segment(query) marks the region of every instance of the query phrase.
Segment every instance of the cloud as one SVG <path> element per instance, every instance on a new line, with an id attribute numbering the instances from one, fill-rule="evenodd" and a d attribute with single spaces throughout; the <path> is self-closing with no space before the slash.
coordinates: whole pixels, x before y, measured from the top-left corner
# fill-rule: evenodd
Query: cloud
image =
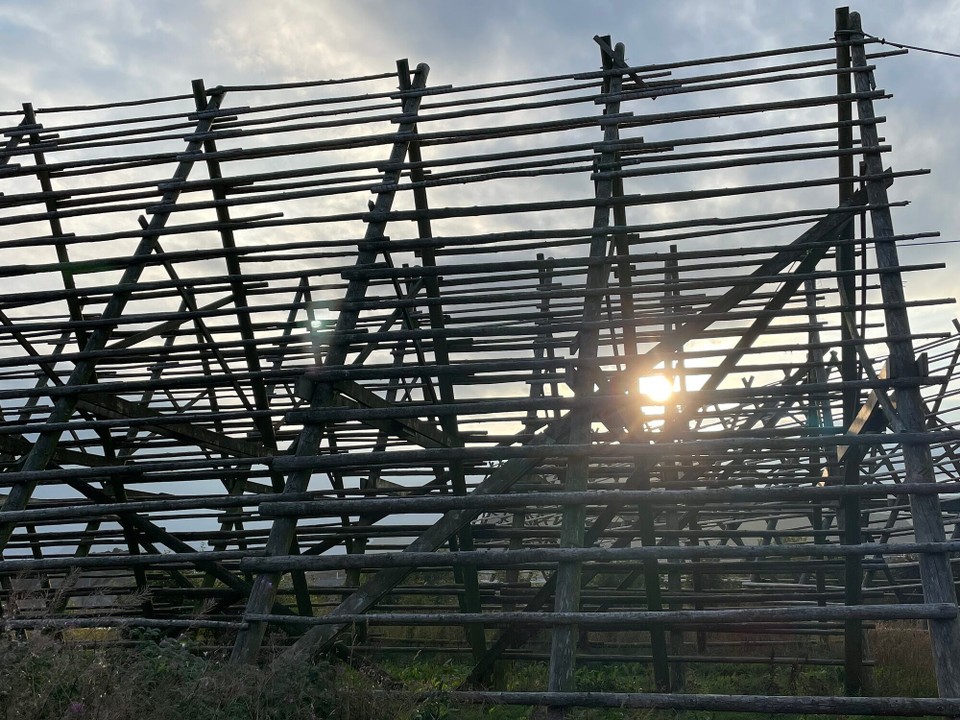
<path id="1" fill-rule="evenodd" d="M 36 0 L 0 5 L 0 38 L 4 46 L 5 71 L 0 79 L 0 109 L 17 110 L 24 100 L 41 107 L 187 93 L 192 78 L 203 77 L 207 86 L 346 77 L 393 70 L 397 57 L 431 64 L 431 84 L 464 84 L 587 70 L 599 65 L 599 52 L 591 36 L 608 33 L 626 44 L 629 63 L 657 63 L 828 40 L 833 31 L 834 0 L 788 3 L 753 0 L 719 3 L 709 0 L 583 3 L 572 0 L 520 0 L 516 2 L 474 3 L 425 0 L 416 3 L 283 0 L 267 3 L 257 0 L 169 0 L 163 4 L 118 0 L 90 0 L 81 4 Z M 913 207 L 895 217 L 899 231 L 942 229 L 946 240 L 960 237 L 960 221 L 950 194 L 960 179 L 952 161 L 960 150 L 955 124 L 960 61 L 917 52 L 881 63 L 877 81 L 897 97 L 877 107 L 889 119 L 883 131 L 895 148 L 890 160 L 898 170 L 929 166 L 935 173 L 930 179 L 897 182 L 895 195 L 914 198 Z M 960 50 L 960 1 L 876 0 L 862 9 L 866 31 L 911 44 Z M 960 266 L 960 253 L 954 245 L 941 245 L 918 251 L 921 258 L 942 258 Z M 948 276 L 932 274 L 922 293 L 952 294 Z M 948 309 L 936 317 L 941 324 L 954 312 Z"/>

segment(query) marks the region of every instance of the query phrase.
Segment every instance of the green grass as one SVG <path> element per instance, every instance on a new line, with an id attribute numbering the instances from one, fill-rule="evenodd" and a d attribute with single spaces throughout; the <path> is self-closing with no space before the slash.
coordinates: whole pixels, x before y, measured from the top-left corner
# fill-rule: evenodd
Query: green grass
<path id="1" fill-rule="evenodd" d="M 839 696 L 844 694 L 842 668 L 835 666 L 752 664 L 689 664 L 687 668 L 684 692 L 728 695 Z M 881 623 L 868 633 L 867 646 L 876 663 L 868 679 L 865 695 L 919 697 L 936 697 L 937 693 L 927 633 L 923 623 Z M 395 660 L 387 667 L 412 690 L 438 691 L 438 699 L 422 710 L 421 719 L 478 720 L 485 718 L 511 720 L 530 717 L 530 709 L 523 707 L 455 707 L 444 700 L 442 691 L 452 689 L 472 669 L 467 661 L 418 659 L 414 662 Z M 873 716 L 773 715 L 762 713 L 708 711 L 630 710 L 581 710 L 570 711 L 570 720 L 768 720 L 772 717 L 782 720 L 810 720 L 814 718 L 835 717 L 845 720 L 874 720 Z M 655 690 L 651 672 L 647 664 L 594 665 L 577 668 L 576 683 L 578 690 L 614 692 L 651 692 Z M 547 668 L 545 663 L 506 663 L 498 674 L 498 689 L 521 691 L 546 688 Z M 779 653 L 799 657 L 819 650 L 826 657 L 836 656 L 841 650 L 838 646 L 808 645 L 803 647 L 779 647 Z M 632 637 L 628 634 L 623 639 L 628 642 Z"/>

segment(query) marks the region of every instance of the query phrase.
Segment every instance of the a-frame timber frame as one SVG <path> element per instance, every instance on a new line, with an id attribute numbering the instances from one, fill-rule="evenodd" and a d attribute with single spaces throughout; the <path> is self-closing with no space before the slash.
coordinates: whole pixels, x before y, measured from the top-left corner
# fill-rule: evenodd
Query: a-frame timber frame
<path id="1" fill-rule="evenodd" d="M 907 311 L 946 302 L 936 297 L 905 298 L 903 274 L 937 273 L 939 263 L 902 263 L 899 249 L 936 233 L 895 234 L 892 216 L 921 170 L 890 170 L 875 104 L 890 97 L 876 84 L 875 65 L 895 55 L 864 34 L 857 14 L 840 8 L 832 42 L 670 63 L 633 65 L 616 37 L 596 36 L 600 64 L 582 72 L 464 86 L 430 85 L 427 64 L 341 80 L 209 88 L 199 79 L 182 95 L 84 107 L 22 108 L 9 112 L 0 157 L 0 471 L 0 622 L 7 633 L 67 627 L 155 627 L 172 634 L 206 629 L 233 662 L 258 663 L 268 631 L 287 662 L 331 654 L 370 670 L 394 657 L 456 655 L 467 667 L 451 701 L 535 705 L 556 718 L 575 706 L 960 716 L 960 630 L 951 554 L 960 551 L 960 502 L 939 495 L 960 493 L 959 325 L 946 332 L 912 331 Z M 877 620 L 927 621 L 941 698 L 888 698 L 871 685 L 866 634 Z M 689 673 L 716 662 L 842 667 L 844 697 L 713 696 L 684 693 Z M 581 692 L 577 667 L 605 662 L 649 665 L 648 692 Z M 546 663 L 545 686 L 498 691 L 498 668 L 505 663 Z"/>

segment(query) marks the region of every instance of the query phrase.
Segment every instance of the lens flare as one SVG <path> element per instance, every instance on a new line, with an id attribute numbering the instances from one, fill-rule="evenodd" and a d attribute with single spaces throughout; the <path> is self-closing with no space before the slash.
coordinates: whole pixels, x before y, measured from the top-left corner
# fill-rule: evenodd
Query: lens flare
<path id="1" fill-rule="evenodd" d="M 639 380 L 639 391 L 650 400 L 657 404 L 664 404 L 670 399 L 673 393 L 673 385 L 672 381 L 665 377 L 660 375 L 641 377 Z"/>

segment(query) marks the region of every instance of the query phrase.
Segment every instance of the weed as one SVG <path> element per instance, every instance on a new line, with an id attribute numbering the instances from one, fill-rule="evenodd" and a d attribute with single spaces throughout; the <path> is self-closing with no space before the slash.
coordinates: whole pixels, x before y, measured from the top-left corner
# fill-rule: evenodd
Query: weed
<path id="1" fill-rule="evenodd" d="M 4 671 L 0 676 L 0 718 L 7 720 L 47 720 L 51 718 L 78 718 L 102 720 L 170 720 L 188 717 L 192 720 L 354 720 L 397 717 L 395 710 L 382 696 L 368 702 L 361 696 L 372 693 L 359 682 L 344 682 L 342 675 L 352 671 L 323 664 L 278 664 L 266 668 L 229 666 L 219 658 L 206 655 L 190 640 L 159 639 L 149 631 L 136 637 L 132 645 L 88 647 L 39 634 L 32 635 L 24 642 L 0 640 Z"/>

